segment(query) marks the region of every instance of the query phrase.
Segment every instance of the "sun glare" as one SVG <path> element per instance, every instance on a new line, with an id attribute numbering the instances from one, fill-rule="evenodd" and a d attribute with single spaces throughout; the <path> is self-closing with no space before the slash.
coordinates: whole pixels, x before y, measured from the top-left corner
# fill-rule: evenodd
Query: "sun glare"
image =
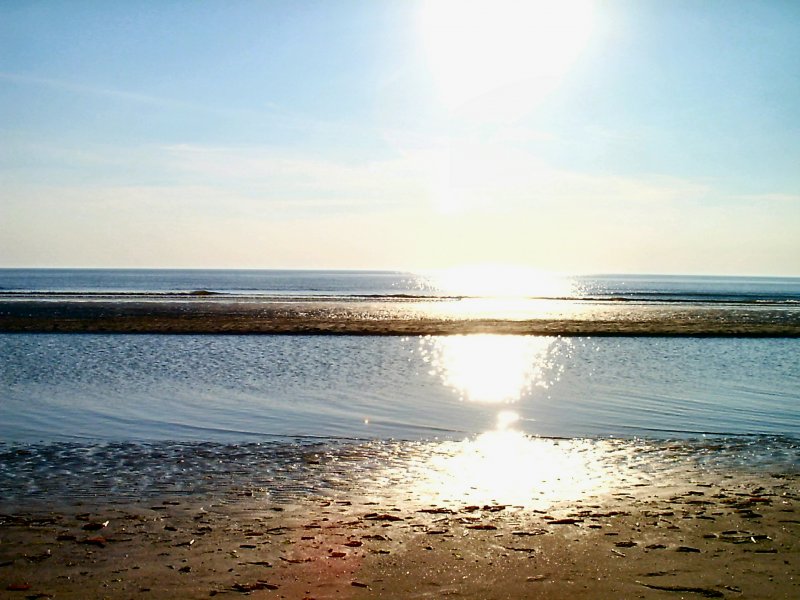
<path id="1" fill-rule="evenodd" d="M 428 280 L 430 285 L 445 294 L 456 296 L 495 298 L 567 298 L 573 291 L 573 286 L 569 278 L 537 270 L 530 267 L 496 264 L 457 266 L 456 267 L 429 273 Z"/>
<path id="2" fill-rule="evenodd" d="M 443 383 L 466 400 L 485 403 L 514 403 L 535 386 L 548 388 L 551 366 L 550 349 L 556 338 L 544 337 L 488 335 L 445 336 L 422 339 L 420 351 L 432 368 L 432 372 L 440 377 Z M 515 412 L 500 414 L 498 424 L 502 429 L 516 420 Z"/>
<path id="3" fill-rule="evenodd" d="M 592 446 L 584 442 L 567 442 L 528 436 L 518 428 L 522 420 L 521 415 L 506 405 L 524 400 L 534 387 L 546 388 L 558 381 L 561 373 L 556 337 L 485 335 L 428 336 L 420 340 L 420 352 L 431 368 L 431 373 L 466 400 L 494 405 L 501 404 L 496 413 L 494 428 L 471 439 L 442 444 L 413 477 L 415 492 L 426 501 L 486 504 L 496 502 L 521 506 L 544 506 L 563 500 L 599 493 L 603 490 L 609 475 Z"/>
<path id="4" fill-rule="evenodd" d="M 592 0 L 430 0 L 424 3 L 420 17 L 420 29 L 430 68 L 443 103 L 453 109 L 489 95 L 502 102 L 516 95 L 527 103 L 544 95 L 554 88 L 588 42 L 593 22 Z"/>
<path id="5" fill-rule="evenodd" d="M 604 492 L 612 476 L 601 462 L 600 455 L 585 442 L 560 443 L 556 440 L 533 438 L 513 429 L 499 429 L 482 433 L 475 439 L 458 443 L 452 453 L 433 457 L 419 475 L 416 491 L 433 502 L 451 501 L 480 504 L 496 502 L 527 507 L 545 507 L 555 502 L 585 497 Z"/>

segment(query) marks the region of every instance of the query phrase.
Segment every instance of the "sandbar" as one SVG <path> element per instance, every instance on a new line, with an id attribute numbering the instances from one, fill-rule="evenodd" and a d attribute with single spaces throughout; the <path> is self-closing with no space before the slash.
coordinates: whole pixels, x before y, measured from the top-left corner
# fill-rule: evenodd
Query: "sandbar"
<path id="1" fill-rule="evenodd" d="M 487 333 L 506 334 L 580 336 L 586 335 L 629 336 L 800 337 L 800 307 L 744 306 L 717 304 L 658 304 L 619 302 L 484 301 L 475 299 L 425 300 L 386 300 L 354 299 L 345 301 L 321 299 L 221 299 L 198 296 L 173 300 L 96 298 L 88 301 L 66 297 L 53 299 L 0 299 L 0 332 L 57 333 L 255 334 L 440 335 Z"/>

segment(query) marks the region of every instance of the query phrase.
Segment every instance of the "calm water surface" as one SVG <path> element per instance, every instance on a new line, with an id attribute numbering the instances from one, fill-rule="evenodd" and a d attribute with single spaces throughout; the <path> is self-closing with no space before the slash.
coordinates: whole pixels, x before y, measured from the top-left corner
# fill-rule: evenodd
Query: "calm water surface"
<path id="1" fill-rule="evenodd" d="M 5 441 L 96 440 L 155 440 L 252 441 L 277 436 L 398 439 L 457 438 L 502 427 L 542 436 L 687 436 L 706 433 L 800 435 L 800 339 L 560 338 L 485 335 L 407 338 L 328 336 L 198 336 L 30 335 L 0 334 L 2 385 L 0 392 L 0 436 Z"/>
<path id="2" fill-rule="evenodd" d="M 498 297 L 566 299 L 629 300 L 644 302 L 710 302 L 767 303 L 794 306 L 800 304 L 800 278 L 649 275 L 554 275 L 529 269 L 498 266 L 478 266 L 423 273 L 392 271 L 143 269 L 0 269 L 0 297 L 25 293 L 112 294 L 178 294 L 204 290 L 227 296 L 286 296 L 343 298 L 357 296 L 384 297 L 388 298 L 400 296 L 433 298 L 454 296 L 483 298 Z"/>
<path id="3" fill-rule="evenodd" d="M 0 509 L 28 509 L 35 503 L 130 501 L 187 494 L 197 497 L 235 495 L 243 488 L 260 497 L 295 499 L 356 489 L 363 497 L 416 498 L 420 502 L 495 502 L 544 507 L 549 503 L 609 492 L 638 482 L 689 476 L 698 469 L 756 468 L 758 472 L 795 470 L 800 466 L 800 339 L 560 338 L 482 335 L 435 337 L 49 335 L 0 334 Z"/>

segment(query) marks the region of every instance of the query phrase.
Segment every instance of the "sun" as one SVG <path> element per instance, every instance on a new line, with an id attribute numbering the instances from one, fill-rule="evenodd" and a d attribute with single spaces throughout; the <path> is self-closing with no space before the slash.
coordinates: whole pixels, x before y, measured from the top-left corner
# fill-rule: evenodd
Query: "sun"
<path id="1" fill-rule="evenodd" d="M 433 78 L 441 100 L 446 107 L 454 109 L 476 101 L 520 99 L 525 102 L 534 101 L 554 88 L 588 42 L 593 24 L 593 0 L 429 0 L 423 3 L 420 15 L 420 31 Z"/>

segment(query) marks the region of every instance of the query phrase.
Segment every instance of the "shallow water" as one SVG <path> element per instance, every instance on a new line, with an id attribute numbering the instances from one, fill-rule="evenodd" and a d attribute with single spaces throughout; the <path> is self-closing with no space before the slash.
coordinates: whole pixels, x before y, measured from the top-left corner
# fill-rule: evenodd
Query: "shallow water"
<path id="1" fill-rule="evenodd" d="M 723 479 L 733 473 L 784 476 L 800 469 L 800 442 L 780 435 L 683 440 L 559 439 L 530 437 L 514 431 L 493 431 L 462 440 L 405 442 L 381 440 L 363 442 L 301 439 L 233 444 L 203 442 L 97 443 L 0 444 L 0 511 L 110 502 L 128 503 L 184 496 L 203 502 L 252 497 L 260 501 L 294 502 L 308 498 L 341 494 L 388 502 L 409 501 L 424 505 L 501 503 L 542 509 L 556 503 L 621 492 L 630 493 L 639 485 L 669 485 L 695 477 Z"/>
<path id="2" fill-rule="evenodd" d="M 164 336 L 0 334 L 0 439 L 19 442 L 188 440 L 219 442 L 259 441 L 284 436 L 372 439 L 403 439 L 458 438 L 495 429 L 499 424 L 531 435 L 568 437 L 605 436 L 691 436 L 707 433 L 730 435 L 800 435 L 800 339 L 568 338 L 487 335 L 397 338 L 336 336 Z"/>
<path id="3" fill-rule="evenodd" d="M 692 469 L 794 471 L 800 464 L 800 339 L 572 338 L 485 335 L 432 337 L 86 335 L 4 334 L 0 336 L 0 507 L 32 506 L 36 503 L 143 500 L 173 495 L 220 498 L 240 494 L 287 500 L 351 490 L 374 497 L 411 497 L 421 502 L 497 502 L 536 506 L 605 492 Z"/>

